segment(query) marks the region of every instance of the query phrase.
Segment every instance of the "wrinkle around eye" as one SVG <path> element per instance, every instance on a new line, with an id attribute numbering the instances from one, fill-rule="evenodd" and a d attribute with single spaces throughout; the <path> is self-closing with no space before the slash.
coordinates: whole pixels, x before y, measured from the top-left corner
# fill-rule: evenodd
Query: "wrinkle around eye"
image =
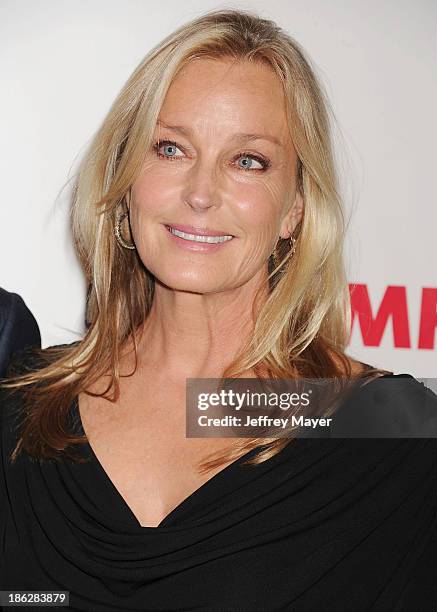
<path id="1" fill-rule="evenodd" d="M 257 174 L 264 173 L 271 168 L 271 160 L 263 155 L 249 152 L 250 151 L 239 151 L 229 162 L 229 164 L 234 166 L 237 170 L 247 174 Z M 177 142 L 169 139 L 159 139 L 152 145 L 152 149 L 156 154 L 156 158 L 172 162 L 177 160 L 182 161 L 185 155 L 184 150 Z M 257 168 L 245 168 L 238 165 L 238 160 L 245 157 L 250 158 L 262 167 Z M 161 148 L 170 145 L 181 152 L 183 155 L 167 155 L 160 152 Z"/>

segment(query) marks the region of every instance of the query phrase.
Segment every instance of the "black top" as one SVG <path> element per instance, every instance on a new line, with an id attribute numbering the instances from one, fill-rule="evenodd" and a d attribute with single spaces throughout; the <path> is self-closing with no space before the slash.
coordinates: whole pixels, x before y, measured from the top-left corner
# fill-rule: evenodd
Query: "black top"
<path id="1" fill-rule="evenodd" d="M 27 346 L 41 347 L 41 338 L 37 322 L 23 300 L 18 294 L 9 292 L 0 287 L 0 378 L 4 376 L 7 366 L 12 355 L 17 351 Z"/>
<path id="2" fill-rule="evenodd" d="M 23 452 L 12 466 L 7 459 L 15 443 L 14 417 L 21 410 L 18 396 L 9 399 L 3 390 L 0 404 L 2 417 L 0 479 L 0 584 L 2 590 L 65 590 L 70 592 L 70 609 L 96 612 L 141 610 L 150 611 L 203 610 L 241 612 L 280 610 L 307 611 L 424 611 L 437 609 L 437 438 L 331 439 L 299 439 L 291 441 L 278 455 L 257 466 L 241 466 L 257 449 L 253 450 L 220 471 L 174 509 L 157 527 L 142 527 L 105 472 L 88 444 L 81 446 L 90 463 L 35 461 Z M 424 396 L 437 415 L 437 397 L 412 376 L 404 374 L 385 377 L 398 381 L 399 394 L 375 394 L 377 381 L 370 382 L 340 408 L 340 412 L 361 404 L 363 410 L 384 404 L 396 410 L 402 423 L 420 421 Z M 72 406 L 73 428 L 83 433 L 76 401 Z M 32 367 L 32 357 L 27 357 L 26 367 Z"/>

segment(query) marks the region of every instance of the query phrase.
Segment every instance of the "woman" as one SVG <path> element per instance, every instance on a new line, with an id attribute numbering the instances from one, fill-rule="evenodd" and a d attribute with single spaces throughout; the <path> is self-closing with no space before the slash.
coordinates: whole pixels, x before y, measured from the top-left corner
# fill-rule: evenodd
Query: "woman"
<path id="1" fill-rule="evenodd" d="M 185 432 L 186 378 L 329 378 L 362 381 L 352 405 L 362 402 L 364 411 L 373 403 L 372 386 L 385 373 L 356 362 L 345 354 L 350 320 L 348 294 L 342 258 L 343 219 L 330 139 L 327 101 L 301 48 L 275 24 L 246 12 L 228 10 L 209 13 L 178 29 L 147 55 L 124 87 L 95 137 L 79 174 L 72 215 L 75 241 L 90 284 L 87 334 L 81 342 L 23 355 L 9 373 L 22 376 L 5 385 L 3 400 L 2 589 L 67 590 L 74 610 L 329 610 L 406 609 L 429 584 L 420 561 L 425 549 L 431 559 L 436 497 L 437 462 L 433 440 L 187 438 Z M 402 394 L 384 399 L 408 419 L 426 390 L 412 376 L 387 375 L 402 384 Z"/>

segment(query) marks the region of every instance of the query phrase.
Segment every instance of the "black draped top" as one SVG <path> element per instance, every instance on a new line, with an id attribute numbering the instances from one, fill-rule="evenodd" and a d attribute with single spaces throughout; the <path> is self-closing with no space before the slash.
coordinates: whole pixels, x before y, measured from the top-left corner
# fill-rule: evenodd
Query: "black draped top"
<path id="1" fill-rule="evenodd" d="M 397 394 L 376 394 L 377 381 L 368 382 L 339 409 L 339 413 L 352 409 L 368 414 L 383 402 L 397 415 L 397 422 L 421 431 L 422 438 L 302 438 L 291 441 L 278 455 L 258 465 L 241 465 L 258 450 L 254 449 L 220 471 L 176 507 L 157 527 L 142 527 L 98 461 L 88 443 L 79 448 L 91 461 L 81 464 L 69 460 L 37 462 L 22 452 L 14 465 L 8 460 L 17 438 L 15 420 L 20 411 L 19 394 L 1 393 L 0 506 L 0 590 L 69 591 L 71 610 L 104 611 L 183 611 L 200 610 L 243 612 L 284 610 L 301 611 L 424 611 L 437 609 L 437 438 L 422 437 L 428 423 L 437 417 L 437 396 L 409 374 L 388 375 L 399 382 Z M 73 428 L 83 433 L 76 401 L 72 406 Z M 428 409 L 424 417 L 422 400 L 426 395 Z M 26 369 L 33 366 L 27 357 Z"/>

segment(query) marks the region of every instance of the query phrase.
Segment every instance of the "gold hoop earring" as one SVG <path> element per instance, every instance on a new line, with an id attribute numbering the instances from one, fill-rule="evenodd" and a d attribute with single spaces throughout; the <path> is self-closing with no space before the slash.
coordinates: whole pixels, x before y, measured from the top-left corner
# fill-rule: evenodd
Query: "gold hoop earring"
<path id="1" fill-rule="evenodd" d="M 124 239 L 121 234 L 121 224 L 124 220 L 130 213 L 126 211 L 119 216 L 118 217 L 114 229 L 115 236 L 117 241 L 123 248 L 127 249 L 132 250 L 136 249 L 135 245 L 127 243 Z"/>
<path id="2" fill-rule="evenodd" d="M 284 254 L 282 254 L 278 255 L 277 246 L 278 248 L 279 243 L 279 241 L 272 254 L 272 255 L 275 267 L 275 268 L 279 266 L 284 260 Z M 292 259 L 291 258 L 295 252 L 296 248 L 297 239 L 292 236 L 290 236 L 289 240 L 290 244 L 290 247 L 288 251 L 289 255 L 289 259 Z"/>

